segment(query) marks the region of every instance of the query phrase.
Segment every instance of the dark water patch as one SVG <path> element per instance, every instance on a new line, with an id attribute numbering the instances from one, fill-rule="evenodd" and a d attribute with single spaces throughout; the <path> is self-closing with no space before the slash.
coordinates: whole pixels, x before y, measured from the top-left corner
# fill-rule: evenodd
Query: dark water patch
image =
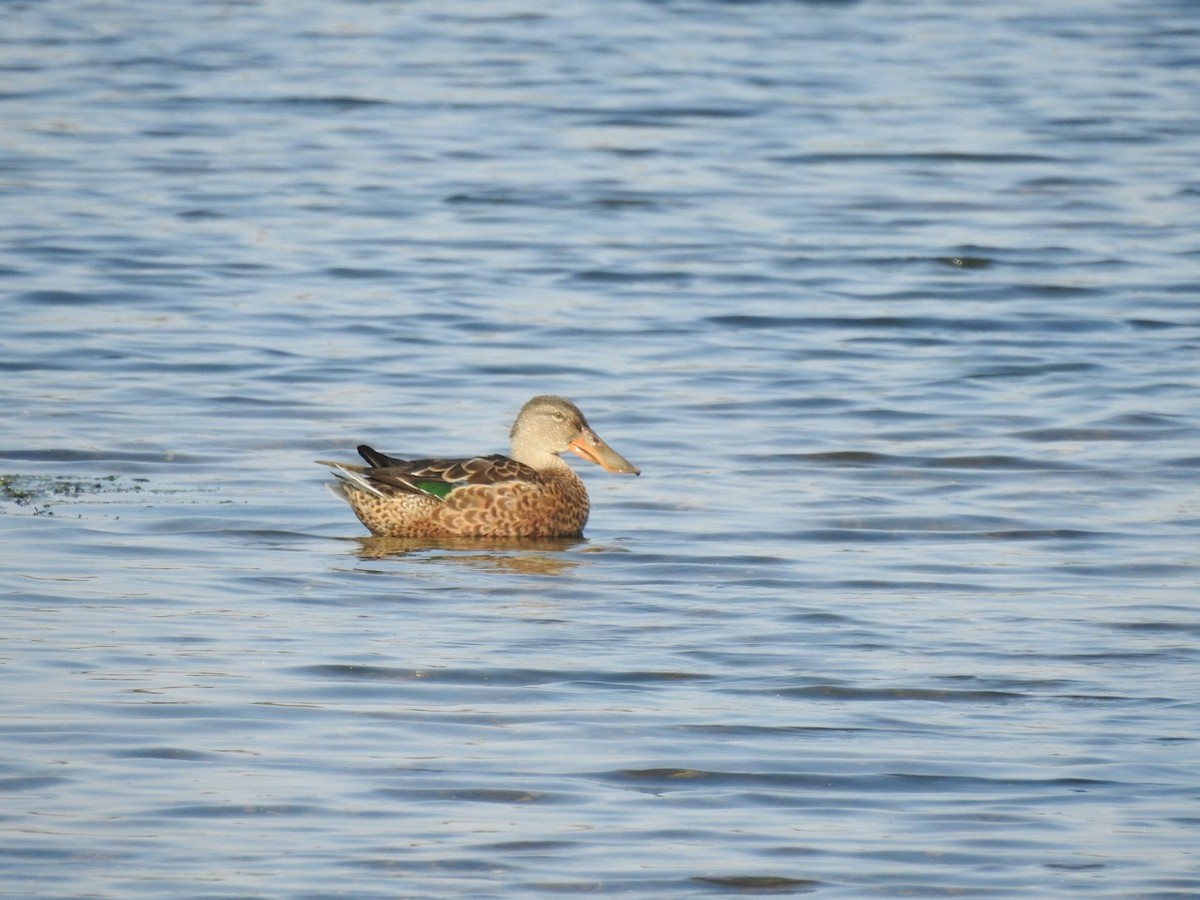
<path id="1" fill-rule="evenodd" d="M 1183 564 L 1116 562 L 1117 563 L 1088 565 L 1082 564 L 1067 564 L 1060 567 L 1061 572 L 1093 578 L 1127 577 L 1140 579 L 1171 578 L 1178 576 L 1188 576 L 1200 574 L 1200 564 L 1191 565 Z"/>
<path id="2" fill-rule="evenodd" d="M 878 407 L 855 410 L 849 413 L 855 417 L 878 422 L 928 422 L 941 420 L 941 416 L 930 412 L 919 412 L 910 410 Z M 837 406 L 845 403 L 845 401 L 838 401 L 831 398 L 818 398 L 825 405 L 831 407 Z M 785 403 L 773 402 L 772 406 L 781 406 Z M 797 398 L 802 402 L 810 398 Z"/>
<path id="3" fill-rule="evenodd" d="M 206 376 L 226 375 L 233 379 L 244 378 L 253 373 L 257 366 L 249 363 L 243 358 L 235 361 L 221 362 L 211 357 L 207 359 L 198 359 L 193 362 L 177 362 L 169 360 L 156 360 L 139 363 L 136 367 L 136 371 L 149 374 L 156 373 L 176 373 Z M 228 348 L 219 348 L 196 347 L 200 352 L 225 353 Z M 264 351 L 263 356 L 272 355 Z"/>
<path id="4" fill-rule="evenodd" d="M 27 239 L 15 242 L 22 256 L 40 262 L 69 264 L 85 258 L 90 259 L 94 251 L 86 247 L 47 243 Z M 74 305 L 88 295 L 78 292 L 57 290 L 29 291 L 31 302 L 36 305 Z"/>
<path id="5" fill-rule="evenodd" d="M 1143 318 L 1131 318 L 1124 320 L 1126 324 L 1135 329 L 1147 331 L 1163 331 L 1181 328 L 1190 328 L 1194 326 L 1183 323 L 1163 320 Z"/>
<path id="6" fill-rule="evenodd" d="M 790 536 L 791 540 L 809 543 L 826 544 L 885 543 L 911 539 L 911 536 L 897 533 L 859 529 L 815 528 L 793 532 Z M 887 585 L 891 582 L 878 582 L 878 586 Z"/>
<path id="7" fill-rule="evenodd" d="M 929 593 L 933 594 L 958 593 L 966 595 L 977 594 L 997 594 L 1003 592 L 1001 588 L 984 583 L 965 581 L 937 581 L 910 579 L 837 579 L 829 581 L 828 586 L 840 590 L 846 590 L 858 592 L 881 593 L 892 595 L 899 593 L 907 595 Z"/>
<path id="8" fill-rule="evenodd" d="M 1106 297 L 1109 289 L 1079 285 L 1055 284 L 1024 284 L 1021 289 L 1030 296 L 1048 298 L 1059 300 L 1064 299 L 1083 299 L 1091 297 Z M 1100 328 L 1095 323 L 1090 326 L 1083 325 L 1084 320 L 1079 320 L 1075 324 L 1067 325 L 1066 329 L 1091 331 Z M 1114 322 L 1112 326 L 1119 324 Z"/>
<path id="9" fill-rule="evenodd" d="M 497 851 L 501 853 L 514 853 L 524 855 L 539 855 L 574 848 L 579 846 L 578 842 L 563 840 L 515 840 L 486 843 L 478 845 L 479 849 L 488 849 Z"/>
<path id="10" fill-rule="evenodd" d="M 1031 335 L 1045 335 L 1049 345 L 1057 345 L 1062 333 L 1090 333 L 1120 330 L 1120 324 L 1101 317 L 1034 315 L 1018 317 L 943 317 L 917 316 L 808 317 L 801 321 L 793 321 L 790 327 L 823 330 L 867 330 L 885 332 L 918 332 L 951 336 L 965 334 L 1005 334 L 1020 337 L 1019 347 L 1041 346 L 1031 342 Z M 925 301 L 927 297 L 921 292 L 898 291 L 869 297 L 876 302 L 888 301 L 893 303 Z M 1050 364 L 1063 371 L 1087 370 L 1093 367 L 1089 364 Z M 764 328 L 788 326 L 757 323 L 746 327 Z M 955 295 L 967 300 L 970 295 L 959 290 Z M 1004 342 L 998 339 L 995 346 L 1004 346 Z"/>
<path id="11" fill-rule="evenodd" d="M 772 161 L 787 164 L 810 165 L 837 165 L 849 163 L 900 163 L 919 162 L 976 164 L 988 166 L 1024 165 L 1053 163 L 1059 165 L 1062 161 L 1053 156 L 1015 153 L 1009 154 L 973 153 L 937 151 L 924 153 L 908 152 L 862 152 L 793 154 L 771 157 Z"/>
<path id="12" fill-rule="evenodd" d="M 668 284 L 683 286 L 692 280 L 692 273 L 676 270 L 640 271 L 606 269 L 588 269 L 571 274 L 572 279 L 588 283 L 627 284 Z"/>
<path id="13" fill-rule="evenodd" d="M 323 269 L 322 274 L 330 278 L 352 280 L 373 280 L 394 281 L 402 278 L 402 273 L 389 269 L 340 266 Z"/>
<path id="14" fill-rule="evenodd" d="M 851 519 L 833 519 L 827 523 L 837 528 L 908 532 L 930 532 L 958 534 L 962 533 L 977 534 L 983 531 L 990 532 L 1002 526 L 1009 524 L 1010 520 L 992 516 L 971 516 L 958 514 L 951 516 L 928 517 L 908 516 L 864 516 Z"/>
<path id="15" fill-rule="evenodd" d="M 26 860 L 43 863 L 50 862 L 78 862 L 84 860 L 93 861 L 96 855 L 90 847 L 86 851 L 82 848 L 77 849 L 61 848 L 42 846 L 16 846 L 11 844 L 7 846 L 0 846 L 0 858 L 9 859 L 15 861 Z M 26 877 L 21 880 L 33 883 L 38 879 Z"/>
<path id="16" fill-rule="evenodd" d="M 340 680 L 391 683 L 421 682 L 450 685 L 472 685 L 491 684 L 505 686 L 533 687 L 560 684 L 584 684 L 594 686 L 653 686 L 668 683 L 701 682 L 710 680 L 712 676 L 695 673 L 667 671 L 610 671 L 579 669 L 564 671 L 529 669 L 418 669 L 339 664 L 294 667 L 286 670 L 299 675 Z"/>
<path id="17" fill-rule="evenodd" d="M 942 257 L 934 257 L 933 261 L 952 268 L 965 269 L 969 270 L 990 268 L 994 264 L 993 260 L 984 257 L 962 256 L 944 256 Z"/>
<path id="18" fill-rule="evenodd" d="M 1081 427 L 1031 428 L 1031 430 L 1015 432 L 1014 437 L 1038 443 L 1079 442 L 1137 442 L 1141 440 L 1168 440 L 1193 434 L 1196 430 L 1177 421 L 1166 420 L 1156 416 L 1145 421 L 1126 418 L 1121 418 L 1121 425 L 1137 424 L 1139 428 L 1119 427 Z"/>
<path id="19" fill-rule="evenodd" d="M 817 684 L 800 687 L 773 689 L 778 695 L 795 699 L 862 702 L 914 702 L 978 704 L 990 705 L 1011 703 L 1026 699 L 1026 694 L 1016 692 L 996 690 L 902 688 L 863 688 L 845 685 Z"/>
<path id="20" fill-rule="evenodd" d="M 722 894 L 776 895 L 808 893 L 816 891 L 824 885 L 821 881 L 772 875 L 744 875 L 712 876 L 697 876 L 692 879 L 696 883 L 719 890 Z"/>
<path id="21" fill-rule="evenodd" d="M 676 729 L 682 732 L 702 735 L 732 737 L 744 736 L 749 737 L 785 737 L 802 736 L 851 735 L 871 730 L 865 727 L 853 726 L 816 726 L 790 725 L 768 726 L 713 724 L 680 725 Z"/>
<path id="22" fill-rule="evenodd" d="M 1109 863 L 1099 862 L 1048 862 L 1042 864 L 1046 868 L 1053 871 L 1077 872 L 1090 871 L 1097 871 L 1105 869 L 1109 867 Z"/>
<path id="23" fill-rule="evenodd" d="M 676 562 L 681 565 L 700 565 L 724 568 L 747 569 L 762 569 L 766 567 L 788 567 L 794 561 L 785 556 L 771 556 L 755 554 L 729 552 L 729 546 L 741 542 L 745 537 L 744 533 L 734 532 L 715 531 L 694 536 L 694 541 L 701 543 L 713 543 L 725 546 L 725 551 L 719 555 L 707 556 L 701 559 L 686 560 L 677 558 Z M 755 536 L 766 538 L 770 536 L 768 532 L 756 529 Z"/>
<path id="24" fill-rule="evenodd" d="M 120 368 L 122 363 L 128 364 L 137 358 L 137 354 L 126 352 L 119 352 L 97 347 L 74 347 L 69 354 L 47 356 L 43 353 L 31 354 L 26 361 L 0 363 L 6 370 L 35 372 L 42 371 L 91 372 L 102 366 L 110 370 Z M 26 336 L 31 340 L 39 340 L 40 336 L 31 334 Z"/>
<path id="25" fill-rule="evenodd" d="M 901 457 L 869 451 L 857 451 L 847 450 L 810 453 L 799 453 L 777 454 L 767 457 L 754 457 L 761 460 L 775 459 L 787 462 L 810 462 L 838 467 L 894 467 L 900 464 Z"/>
<path id="26" fill-rule="evenodd" d="M 1120 632 L 1158 634 L 1196 638 L 1200 639 L 1200 625 L 1184 620 L 1191 612 L 1181 609 L 1177 611 L 1181 619 L 1174 621 L 1133 621 L 1097 623 L 1097 627 Z"/>
<path id="27" fill-rule="evenodd" d="M 611 211 L 620 211 L 628 209 L 637 210 L 655 210 L 663 208 L 665 199 L 662 195 L 631 191 L 613 192 L 593 198 L 589 201 L 590 205 L 602 210 Z"/>
<path id="28" fill-rule="evenodd" d="M 1001 379 L 1017 379 L 1041 377 L 1048 375 L 1076 374 L 1102 371 L 1103 367 L 1098 364 L 1082 363 L 1045 363 L 996 365 L 966 373 L 962 378 L 982 380 Z"/>
<path id="29" fill-rule="evenodd" d="M 346 95 L 313 96 L 287 96 L 263 98 L 223 98 L 222 103 L 254 106 L 287 108 L 318 112 L 356 112 L 394 105 L 392 101 L 387 99 Z"/>
<path id="30" fill-rule="evenodd" d="M 114 57 L 107 63 L 116 71 L 143 69 L 161 70 L 165 73 L 208 73 L 224 71 L 229 67 L 229 60 L 223 55 L 215 59 L 195 58 L 182 58 L 175 56 L 167 56 L 151 53 L 136 53 L 132 55 Z M 268 57 L 244 60 L 249 64 L 263 64 L 269 61 Z"/>
<path id="31" fill-rule="evenodd" d="M 751 330 L 770 330 L 801 329 L 821 332 L 870 329 L 879 330 L 942 332 L 991 332 L 1012 331 L 1012 324 L 1008 319 L 935 317 L 929 316 L 863 316 L 859 317 L 841 316 L 773 316 L 734 314 L 707 317 L 704 322 L 718 327 Z"/>
<path id="32" fill-rule="evenodd" d="M 704 683 L 713 681 L 716 676 L 682 672 L 586 672 L 574 673 L 568 678 L 563 679 L 566 683 L 595 687 L 655 687 L 663 684 L 684 683 Z"/>
<path id="33" fill-rule="evenodd" d="M 883 269 L 914 268 L 924 269 L 929 267 L 931 263 L 941 267 L 969 270 L 990 268 L 998 263 L 1002 257 L 1011 255 L 1002 250 L 991 248 L 967 248 L 959 254 L 931 256 L 907 256 L 891 255 L 868 257 L 858 260 L 859 264 L 878 267 Z M 928 295 L 921 292 L 905 291 L 903 292 L 887 292 L 871 296 L 875 298 L 927 300 Z M 950 296 L 963 296 L 957 289 L 944 284 L 941 290 L 949 292 Z M 989 287 L 988 299 L 995 299 L 998 287 L 993 285 Z"/>
<path id="34" fill-rule="evenodd" d="M 1062 791 L 1091 791 L 1115 785 L 1111 780 L 1072 777 L 1032 778 L 890 772 L 857 774 L 787 772 L 783 773 L 730 771 L 669 767 L 625 769 L 596 773 L 592 777 L 643 791 L 649 788 L 665 793 L 690 790 L 705 791 L 715 787 L 739 789 L 773 789 L 780 802 L 785 802 L 790 792 L 828 795 L 834 792 L 865 798 L 880 794 L 939 794 L 947 796 L 1011 794 L 1014 790 L 1055 796 Z"/>
<path id="35" fill-rule="evenodd" d="M 757 114 L 759 109 L 709 106 L 679 106 L 645 107 L 632 106 L 619 109 L 595 110 L 587 111 L 571 110 L 568 111 L 596 126 L 609 127 L 651 128 L 656 127 L 684 127 L 689 120 L 735 120 L 748 118 Z"/>
<path id="36" fill-rule="evenodd" d="M 1006 692 L 1036 693 L 1049 691 L 1060 692 L 1077 689 L 1079 685 L 1076 681 L 1065 679 L 1030 678 L 966 675 L 946 675 L 938 680 L 960 685 L 965 684 L 982 685 L 981 690 L 999 690 Z"/>
<path id="37" fill-rule="evenodd" d="M 923 458 L 917 463 L 921 466 L 938 469 L 997 470 L 1004 471 L 1066 471 L 1077 470 L 1083 467 L 1074 464 L 1048 460 L 1004 455 L 979 455 L 975 456 L 956 456 Z"/>
<path id="38" fill-rule="evenodd" d="M 457 193 L 444 197 L 445 204 L 469 206 L 502 206 L 558 208 L 572 205 L 574 201 L 567 194 L 523 189 L 516 189 L 499 187 Z"/>
<path id="39" fill-rule="evenodd" d="M 327 814 L 328 810 L 320 806 L 300 804 L 225 803 L 227 804 L 193 804 L 164 807 L 149 814 L 154 817 L 208 819 L 247 819 L 300 817 Z"/>
<path id="40" fill-rule="evenodd" d="M 1013 436 L 1027 441 L 1044 443 L 1061 442 L 1133 442 L 1163 439 L 1176 437 L 1176 430 L 1167 433 L 1160 429 L 1100 428 L 1078 427 L 1049 427 L 1015 432 Z"/>
<path id="41" fill-rule="evenodd" d="M 58 787 L 71 781 L 69 778 L 58 776 L 20 776 L 18 777 L 8 777 L 0 778 L 0 793 L 12 793 Z"/>
<path id="42" fill-rule="evenodd" d="M 878 532 L 896 536 L 928 535 L 954 540 L 1053 541 L 1084 541 L 1112 537 L 1110 533 L 1064 528 L 1003 527 L 1003 521 L 988 522 L 987 517 L 967 517 L 963 516 L 931 518 L 880 516 L 831 522 L 837 527 L 855 532 Z"/>
<path id="43" fill-rule="evenodd" d="M 491 364 L 469 366 L 470 370 L 479 374 L 489 376 L 500 376 L 550 378 L 564 378 L 568 376 L 577 376 L 586 374 L 589 370 L 584 367 L 557 365 L 550 363 L 531 363 L 514 361 L 510 364 L 499 365 Z"/>
<path id="44" fill-rule="evenodd" d="M 307 408 L 304 404 L 283 402 L 274 397 L 237 395 L 214 395 L 209 398 L 212 403 L 222 408 L 222 415 L 234 415 L 238 412 L 230 407 L 243 408 L 243 413 L 262 417 L 267 410 L 277 414 L 300 411 Z"/>
<path id="45" fill-rule="evenodd" d="M 135 275 L 150 275 L 154 273 L 167 273 L 172 278 L 163 282 L 178 285 L 181 278 L 188 278 L 193 272 L 193 267 L 187 263 L 154 259 L 152 251 L 148 250 L 137 256 L 110 254 L 95 257 L 92 262 L 98 270 L 119 272 L 129 277 L 131 272 Z"/>
<path id="46" fill-rule="evenodd" d="M 1174 415 L 1165 415 L 1154 413 L 1129 413 L 1113 417 L 1111 421 L 1120 425 L 1126 425 L 1176 430 L 1188 424 L 1184 416 Z"/>
<path id="47" fill-rule="evenodd" d="M 38 290 L 19 293 L 13 298 L 18 301 L 41 306 L 83 306 L 101 302 L 101 298 L 92 293 L 62 290 Z"/>
<path id="48" fill-rule="evenodd" d="M 182 210 L 175 214 L 180 220 L 196 222 L 225 220 L 231 217 L 227 214 L 215 209 L 204 207 L 193 207 L 193 208 Z"/>
<path id="49" fill-rule="evenodd" d="M 401 800 L 406 803 L 435 802 L 459 802 L 510 805 L 541 804 L 555 804 L 572 802 L 570 798 L 562 795 L 536 790 L 525 790 L 474 788 L 449 788 L 435 789 L 413 788 L 383 788 L 372 792 L 372 796 L 394 800 Z"/>
<path id="50" fill-rule="evenodd" d="M 1103 178 L 1080 176 L 1053 175 L 1028 179 L 1017 183 L 1016 188 L 1017 192 L 1073 193 L 1084 188 L 1110 189 L 1115 185 L 1111 180 Z"/>
<path id="51" fill-rule="evenodd" d="M 119 750 L 112 753 L 113 758 L 122 759 L 147 759 L 192 762 L 216 762 L 223 761 L 226 757 L 221 754 L 197 751 L 178 747 L 148 747 L 126 750 Z"/>

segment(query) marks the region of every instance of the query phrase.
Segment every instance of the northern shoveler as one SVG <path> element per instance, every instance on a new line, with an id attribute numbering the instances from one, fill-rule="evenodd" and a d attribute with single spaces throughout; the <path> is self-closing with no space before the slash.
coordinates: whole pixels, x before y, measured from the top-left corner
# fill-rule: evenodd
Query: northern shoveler
<path id="1" fill-rule="evenodd" d="M 578 408 L 563 398 L 546 395 L 533 398 L 522 407 L 511 429 L 510 457 L 498 454 L 461 459 L 402 459 L 388 456 L 362 444 L 356 449 L 368 465 L 318 461 L 332 468 L 339 481 L 330 488 L 349 504 L 360 521 L 375 535 L 395 537 L 579 537 L 588 518 L 589 500 L 582 481 L 559 455 L 569 450 L 611 472 L 639 474 L 639 469 L 613 450 L 593 431 Z"/>

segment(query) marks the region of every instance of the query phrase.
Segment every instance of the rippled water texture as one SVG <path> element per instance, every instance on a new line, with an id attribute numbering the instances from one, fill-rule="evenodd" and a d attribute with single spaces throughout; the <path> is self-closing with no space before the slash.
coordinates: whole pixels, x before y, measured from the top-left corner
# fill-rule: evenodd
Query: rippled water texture
<path id="1" fill-rule="evenodd" d="M 3 3 L 0 36 L 0 561 L 0 877 L 5 895 L 28 897 L 450 897 L 758 895 L 1180 898 L 1200 895 L 1200 612 L 1200 389 L 1200 8 L 1193 3 L 707 2 L 87 2 Z M 577 400 L 599 433 L 644 471 L 636 480 L 575 463 L 593 494 L 584 541 L 436 547 L 369 540 L 313 459 L 349 459 L 360 441 L 398 455 L 497 453 L 522 402 L 547 391 Z"/>

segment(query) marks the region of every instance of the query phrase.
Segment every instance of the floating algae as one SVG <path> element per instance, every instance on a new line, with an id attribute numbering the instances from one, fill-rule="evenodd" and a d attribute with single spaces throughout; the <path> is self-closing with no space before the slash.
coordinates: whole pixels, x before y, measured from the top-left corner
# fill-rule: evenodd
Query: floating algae
<path id="1" fill-rule="evenodd" d="M 147 479 L 141 478 L 123 479 L 113 475 L 86 478 L 40 475 L 0 475 L 0 502 L 10 502 L 19 507 L 29 507 L 36 515 L 53 515 L 48 506 L 54 501 L 75 500 L 103 493 L 136 493 L 142 491 Z"/>

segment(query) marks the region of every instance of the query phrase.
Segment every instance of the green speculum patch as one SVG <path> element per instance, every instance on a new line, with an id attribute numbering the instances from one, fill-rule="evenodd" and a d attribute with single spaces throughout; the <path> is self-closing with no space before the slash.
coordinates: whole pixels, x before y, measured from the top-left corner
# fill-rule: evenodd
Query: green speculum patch
<path id="1" fill-rule="evenodd" d="M 441 481 L 421 481 L 416 484 L 424 492 L 443 500 L 453 489 L 453 485 L 447 482 Z"/>

